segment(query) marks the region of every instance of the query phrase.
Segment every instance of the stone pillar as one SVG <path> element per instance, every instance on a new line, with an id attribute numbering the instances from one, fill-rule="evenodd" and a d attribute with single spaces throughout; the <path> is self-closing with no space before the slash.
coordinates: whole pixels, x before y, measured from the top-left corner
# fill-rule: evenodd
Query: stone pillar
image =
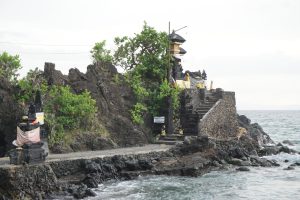
<path id="1" fill-rule="evenodd" d="M 174 130 L 173 116 L 174 116 L 173 104 L 172 99 L 171 97 L 168 97 L 168 110 L 166 120 L 166 126 L 167 124 L 166 128 L 167 132 L 168 135 L 173 134 Z"/>

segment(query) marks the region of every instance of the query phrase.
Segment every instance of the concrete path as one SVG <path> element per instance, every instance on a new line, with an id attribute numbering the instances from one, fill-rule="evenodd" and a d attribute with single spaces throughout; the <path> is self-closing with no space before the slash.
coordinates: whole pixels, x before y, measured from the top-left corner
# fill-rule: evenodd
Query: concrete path
<path id="1" fill-rule="evenodd" d="M 90 158 L 104 157 L 118 155 L 139 154 L 143 154 L 153 152 L 167 151 L 168 150 L 172 147 L 172 145 L 156 144 L 150 144 L 145 146 L 135 147 L 121 148 L 106 150 L 95 151 L 77 152 L 70 153 L 64 154 L 51 154 L 46 158 L 46 162 L 50 162 L 62 160 L 73 160 L 83 158 L 89 159 Z M 0 158 L 0 167 L 9 165 L 9 158 L 7 157 L 3 157 L 5 158 Z"/>

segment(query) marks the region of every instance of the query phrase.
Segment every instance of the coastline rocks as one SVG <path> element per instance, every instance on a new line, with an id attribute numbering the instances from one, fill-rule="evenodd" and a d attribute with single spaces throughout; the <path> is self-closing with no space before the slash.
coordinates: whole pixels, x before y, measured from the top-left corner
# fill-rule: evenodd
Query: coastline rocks
<path id="1" fill-rule="evenodd" d="M 212 149 L 216 148 L 216 143 L 206 135 L 202 135 L 204 136 L 192 136 L 186 137 L 183 143 L 181 144 L 177 144 L 172 150 L 175 154 L 184 155 L 193 153 L 197 152 L 201 152 L 208 149 Z"/>
<path id="2" fill-rule="evenodd" d="M 290 154 L 293 153 L 297 153 L 297 151 L 289 148 L 286 146 L 282 146 L 279 150 L 279 152 L 282 152 Z"/>
<path id="3" fill-rule="evenodd" d="M 233 158 L 227 162 L 229 163 L 229 164 L 241 166 L 251 166 L 251 162 L 250 161 L 246 161 L 235 158 Z"/>
<path id="4" fill-rule="evenodd" d="M 238 171 L 250 171 L 250 169 L 246 167 L 240 167 L 235 169 Z"/>
<path id="5" fill-rule="evenodd" d="M 294 164 L 297 166 L 300 166 L 300 161 L 296 161 Z"/>
<path id="6" fill-rule="evenodd" d="M 239 126 L 245 128 L 247 131 L 246 135 L 241 137 L 241 138 L 245 138 L 250 137 L 256 144 L 257 145 L 255 149 L 257 152 L 259 156 L 263 156 L 274 155 L 278 154 L 282 152 L 290 154 L 297 153 L 299 153 L 298 152 L 288 147 L 283 145 L 283 144 L 287 144 L 291 146 L 293 145 L 291 141 L 285 140 L 281 143 L 276 144 L 278 145 L 274 145 L 275 143 L 274 142 L 267 133 L 263 131 L 262 127 L 259 124 L 255 123 L 251 124 L 251 120 L 244 115 L 237 115 Z"/>
<path id="7" fill-rule="evenodd" d="M 71 194 L 74 198 L 78 199 L 82 199 L 86 197 L 92 196 L 96 196 L 96 193 L 94 192 L 90 189 L 84 184 L 79 184 L 81 185 L 69 185 L 68 190 L 67 188 L 67 192 Z"/>
<path id="8" fill-rule="evenodd" d="M 265 156 L 274 155 L 284 152 L 282 153 L 285 153 L 291 154 L 298 153 L 297 151 L 289 148 L 290 147 L 284 146 L 280 143 L 275 146 L 264 146 L 260 149 L 258 153 L 260 157 L 261 156 Z"/>
<path id="9" fill-rule="evenodd" d="M 256 141 L 259 146 L 262 146 L 268 144 L 274 144 L 274 142 L 266 132 L 264 132 L 262 128 L 259 124 L 255 123 L 251 124 L 251 120 L 244 115 L 237 115 L 238 122 L 240 127 L 242 127 L 246 129 L 249 136 L 255 141 Z"/>
<path id="10" fill-rule="evenodd" d="M 265 146 L 261 148 L 258 153 L 259 155 L 260 156 L 264 156 L 275 155 L 279 153 L 280 151 L 281 146 Z"/>
<path id="11" fill-rule="evenodd" d="M 292 146 L 294 146 L 294 144 L 289 140 L 283 140 L 282 143 L 285 144 Z"/>
<path id="12" fill-rule="evenodd" d="M 14 182 L 15 185 L 10 187 L 8 190 L 15 190 L 16 184 L 20 185 L 21 191 L 26 191 L 28 196 L 33 198 L 37 195 L 47 195 L 51 192 L 56 191 L 66 191 L 75 198 L 84 198 L 95 194 L 89 188 L 96 188 L 101 183 L 108 180 L 126 180 L 133 179 L 140 175 L 165 175 L 188 176 L 196 177 L 213 170 L 232 168 L 232 165 L 238 166 L 237 171 L 248 171 L 247 166 L 261 166 L 265 167 L 278 166 L 276 161 L 258 157 L 256 153 L 257 145 L 252 139 L 248 138 L 221 140 L 212 139 L 206 136 L 189 137 L 183 144 L 179 144 L 165 152 L 153 152 L 144 154 L 128 155 L 119 155 L 100 158 L 96 157 L 91 159 L 86 158 L 82 158 L 74 160 L 65 160 L 50 162 L 52 173 L 46 176 L 54 178 L 49 180 L 41 175 L 35 176 L 24 171 L 17 176 L 24 176 L 28 175 L 31 181 L 27 182 L 27 179 L 19 179 L 18 183 Z M 37 178 L 42 183 L 38 185 L 50 184 L 49 190 L 44 190 L 44 188 L 37 188 L 32 187 L 32 182 L 36 183 Z M 1 184 L 0 193 L 6 189 Z M 35 190 L 27 190 L 28 185 Z M 34 172 L 30 166 L 27 170 Z M 0 178 L 5 176 L 0 173 Z M 39 193 L 41 189 L 44 194 Z"/>
<path id="13" fill-rule="evenodd" d="M 46 164 L 42 164 L 38 165 L 34 165 L 14 166 L 6 168 L 0 168 L 0 194 L 1 194 L 7 197 L 7 199 L 43 199 L 48 194 L 59 191 L 61 189 L 56 177 L 50 165 Z"/>
<path id="14" fill-rule="evenodd" d="M 284 170 L 292 170 L 296 169 L 292 166 L 288 166 L 287 168 L 284 168 Z"/>
<path id="15" fill-rule="evenodd" d="M 257 156 L 252 156 L 251 155 L 250 160 L 252 164 L 252 166 L 258 166 L 267 167 L 276 166 L 280 166 L 276 160 L 269 160 L 265 158 L 255 157 Z"/>

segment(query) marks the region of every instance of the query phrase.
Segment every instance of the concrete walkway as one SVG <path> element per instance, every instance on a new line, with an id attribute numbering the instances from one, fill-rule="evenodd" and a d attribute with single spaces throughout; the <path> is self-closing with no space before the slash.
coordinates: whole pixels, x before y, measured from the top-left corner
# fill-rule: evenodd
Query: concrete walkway
<path id="1" fill-rule="evenodd" d="M 135 147 L 121 148 L 106 150 L 95 151 L 77 152 L 70 153 L 64 154 L 51 154 L 46 158 L 46 162 L 50 162 L 62 160 L 74 160 L 83 158 L 87 159 L 100 157 L 100 158 L 113 156 L 116 155 L 140 154 L 143 154 L 153 152 L 167 151 L 168 150 L 172 147 L 172 145 L 168 145 L 160 144 L 162 145 L 156 144 L 150 144 L 145 146 Z M 3 167 L 9 165 L 9 158 L 7 157 L 3 157 L 5 158 L 0 158 L 0 167 Z"/>

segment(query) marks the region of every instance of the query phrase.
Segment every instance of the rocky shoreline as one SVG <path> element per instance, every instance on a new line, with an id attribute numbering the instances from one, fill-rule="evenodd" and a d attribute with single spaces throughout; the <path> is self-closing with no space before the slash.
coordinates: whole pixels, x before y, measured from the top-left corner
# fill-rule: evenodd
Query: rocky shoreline
<path id="1" fill-rule="evenodd" d="M 254 149 L 249 148 L 249 141 L 245 140 L 223 140 L 223 141 L 211 139 L 206 136 L 199 136 L 197 137 L 192 137 L 177 145 L 166 152 L 123 156 L 115 156 L 111 158 L 85 160 L 81 162 L 82 170 L 83 168 L 81 181 L 71 184 L 66 184 L 62 187 L 61 196 L 67 195 L 71 195 L 75 198 L 82 198 L 96 195 L 90 188 L 97 188 L 99 184 L 112 179 L 121 181 L 124 180 L 131 180 L 137 178 L 138 176 L 153 175 L 186 176 L 197 177 L 214 170 L 228 170 L 233 168 L 239 171 L 249 171 L 249 166 L 262 167 L 278 167 L 281 165 L 275 160 L 270 160 L 258 156 Z M 300 163 L 292 163 L 289 169 L 300 165 Z M 290 149 L 282 145 L 280 152 L 287 152 L 283 149 Z M 259 151 L 260 156 L 264 155 L 264 151 Z M 273 147 L 277 149 L 278 145 Z M 56 167 L 52 166 L 53 170 Z M 298 153 L 294 151 L 292 153 Z"/>
<path id="2" fill-rule="evenodd" d="M 1 194 L 0 199 L 52 199 L 58 196 L 72 196 L 78 199 L 96 195 L 91 188 L 97 188 L 99 184 L 109 180 L 130 180 L 139 176 L 150 175 L 191 176 L 193 177 L 200 176 L 212 170 L 227 170 L 231 168 L 241 171 L 249 171 L 249 166 L 264 167 L 276 167 L 280 166 L 276 160 L 269 160 L 261 156 L 284 152 L 292 154 L 299 153 L 281 144 L 275 145 L 268 135 L 256 124 L 251 124 L 250 120 L 246 121 L 244 116 L 238 117 L 239 121 L 247 131 L 243 135 L 233 138 L 219 139 L 211 138 L 205 135 L 186 137 L 183 143 L 178 144 L 166 151 L 124 155 L 117 155 L 100 158 L 84 158 L 68 160 L 60 160 L 38 165 L 33 165 L 17 166 L 10 168 L 0 168 L 0 190 Z M 286 170 L 291 170 L 300 165 L 300 163 L 292 163 Z M 268 143 L 273 143 L 272 147 Z"/>

